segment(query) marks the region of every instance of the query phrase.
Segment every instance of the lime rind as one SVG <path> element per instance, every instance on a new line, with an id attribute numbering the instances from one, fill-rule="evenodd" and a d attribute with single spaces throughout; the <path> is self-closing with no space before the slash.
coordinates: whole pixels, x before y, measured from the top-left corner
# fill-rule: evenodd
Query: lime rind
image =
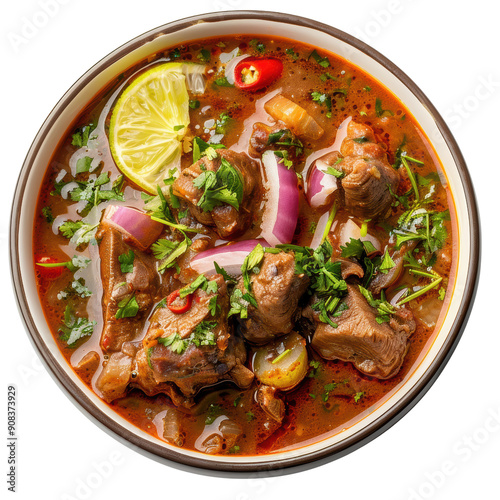
<path id="1" fill-rule="evenodd" d="M 110 123 L 109 139 L 111 152 L 118 167 L 123 173 L 142 188 L 151 193 L 156 193 L 157 185 L 163 186 L 163 180 L 169 176 L 169 171 L 174 168 L 179 169 L 182 150 L 181 141 L 186 133 L 190 121 L 189 114 L 189 98 L 187 87 L 193 85 L 199 92 L 204 86 L 204 65 L 192 63 L 166 63 L 157 66 L 141 75 L 128 86 L 115 104 Z"/>

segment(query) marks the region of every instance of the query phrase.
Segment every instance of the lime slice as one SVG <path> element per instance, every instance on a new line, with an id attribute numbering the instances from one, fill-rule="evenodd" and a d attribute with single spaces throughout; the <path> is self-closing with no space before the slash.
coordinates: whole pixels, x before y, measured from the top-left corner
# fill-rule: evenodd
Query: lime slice
<path id="1" fill-rule="evenodd" d="M 179 168 L 182 149 L 181 141 L 186 133 L 190 121 L 188 88 L 196 93 L 204 92 L 204 65 L 192 63 L 179 63 L 171 62 L 156 66 L 142 74 L 130 83 L 116 103 L 111 117 L 109 133 L 110 150 L 117 165 L 124 175 L 150 193 L 156 194 L 158 185 L 164 187 L 163 179 L 169 177 L 169 171 L 173 168 Z"/>

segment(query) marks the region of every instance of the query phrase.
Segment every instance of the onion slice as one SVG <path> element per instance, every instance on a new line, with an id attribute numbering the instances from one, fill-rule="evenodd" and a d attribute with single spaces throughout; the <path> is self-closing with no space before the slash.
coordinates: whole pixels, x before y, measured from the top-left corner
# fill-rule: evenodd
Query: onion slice
<path id="1" fill-rule="evenodd" d="M 346 246 L 350 242 L 351 238 L 355 239 L 359 239 L 362 241 L 368 241 L 372 243 L 377 252 L 381 252 L 382 247 L 378 239 L 368 234 L 365 236 L 361 236 L 361 228 L 350 218 L 343 226 L 340 233 L 340 239 L 339 244 L 342 246 Z"/>
<path id="2" fill-rule="evenodd" d="M 237 277 L 241 275 L 241 267 L 244 260 L 257 244 L 261 244 L 264 248 L 270 246 L 264 239 L 253 239 L 236 242 L 238 243 L 219 246 L 199 253 L 192 259 L 190 264 L 191 268 L 200 274 L 204 274 L 208 275 L 216 273 L 214 262 L 224 269 L 230 276 Z"/>
<path id="3" fill-rule="evenodd" d="M 308 184 L 306 196 L 309 203 L 313 208 L 318 208 L 326 206 L 331 203 L 331 195 L 338 189 L 338 182 L 336 177 L 330 174 L 327 174 L 326 171 L 329 165 L 320 159 L 319 159 L 314 162 Z"/>
<path id="4" fill-rule="evenodd" d="M 116 205 L 111 205 L 106 208 L 103 218 L 103 223 L 115 228 L 123 234 L 125 240 L 142 250 L 146 250 L 151 244 L 157 240 L 163 229 L 163 225 L 151 219 L 149 215 L 134 208 Z"/>
<path id="5" fill-rule="evenodd" d="M 266 180 L 265 186 L 267 190 L 267 194 L 261 227 L 262 231 L 261 236 L 272 246 L 289 243 L 292 241 L 297 223 L 299 211 L 299 191 L 297 185 L 297 177 L 295 171 L 284 166 L 275 155 L 273 151 L 268 150 L 262 156 L 262 161 L 267 181 Z"/>
<path id="6" fill-rule="evenodd" d="M 275 120 L 280 120 L 285 123 L 294 135 L 314 140 L 321 138 L 324 133 L 323 129 L 306 110 L 289 99 L 281 95 L 277 95 L 265 103 L 264 107 L 267 113 L 272 116 Z"/>

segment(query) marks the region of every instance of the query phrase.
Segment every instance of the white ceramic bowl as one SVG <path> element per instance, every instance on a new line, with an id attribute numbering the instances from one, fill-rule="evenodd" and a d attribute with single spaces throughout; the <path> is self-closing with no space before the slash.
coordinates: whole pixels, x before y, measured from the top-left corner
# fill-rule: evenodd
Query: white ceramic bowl
<path id="1" fill-rule="evenodd" d="M 84 411 L 109 432 L 154 458 L 177 464 L 222 472 L 285 471 L 339 457 L 379 435 L 414 406 L 434 381 L 451 355 L 465 326 L 474 297 L 479 267 L 479 223 L 472 185 L 462 156 L 448 128 L 433 106 L 418 88 L 402 71 L 380 54 L 362 42 L 332 27 L 303 18 L 278 13 L 237 11 L 196 16 L 159 27 L 123 45 L 95 65 L 74 84 L 54 108 L 39 131 L 22 167 L 14 199 L 11 224 L 11 263 L 14 286 L 21 314 L 35 346 L 51 373 L 65 391 Z M 458 263 L 453 294 L 439 332 L 418 365 L 413 367 L 402 383 L 385 398 L 372 407 L 361 419 L 332 437 L 295 450 L 259 456 L 213 456 L 169 446 L 137 428 L 115 413 L 79 380 L 60 352 L 45 320 L 35 285 L 32 236 L 35 206 L 43 174 L 58 143 L 72 121 L 98 91 L 128 68 L 154 53 L 187 41 L 220 35 L 274 33 L 274 35 L 302 41 L 340 55 L 375 77 L 403 102 L 419 123 L 431 142 L 442 163 L 454 198 L 458 223 Z"/>

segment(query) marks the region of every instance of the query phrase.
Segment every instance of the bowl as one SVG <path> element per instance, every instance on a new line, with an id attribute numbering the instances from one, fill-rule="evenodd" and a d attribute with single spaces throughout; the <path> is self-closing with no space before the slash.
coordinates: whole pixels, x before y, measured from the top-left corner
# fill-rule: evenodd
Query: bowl
<path id="1" fill-rule="evenodd" d="M 22 167 L 14 196 L 10 232 L 11 270 L 18 306 L 29 336 L 48 370 L 66 394 L 81 410 L 112 435 L 135 449 L 153 458 L 175 466 L 222 474 L 268 472 L 281 474 L 341 457 L 378 436 L 406 414 L 421 398 L 440 374 L 453 352 L 465 327 L 474 299 L 479 271 L 480 249 L 479 222 L 473 188 L 466 165 L 452 134 L 435 108 L 413 81 L 385 57 L 358 39 L 327 25 L 304 18 L 281 13 L 237 11 L 199 15 L 163 25 L 134 39 L 112 52 L 89 70 L 71 87 L 54 108 L 38 132 Z M 81 382 L 63 357 L 46 323 L 35 285 L 32 233 L 36 202 L 43 174 L 52 154 L 69 125 L 98 91 L 128 68 L 156 52 L 183 42 L 212 36 L 250 33 L 255 35 L 268 33 L 305 42 L 338 54 L 376 78 L 399 98 L 414 116 L 429 139 L 442 163 L 455 203 L 458 229 L 456 242 L 458 259 L 454 281 L 453 293 L 439 331 L 420 360 L 410 371 L 401 384 L 354 423 L 331 437 L 293 450 L 258 456 L 213 456 L 173 447 L 145 433 L 122 418 Z"/>

